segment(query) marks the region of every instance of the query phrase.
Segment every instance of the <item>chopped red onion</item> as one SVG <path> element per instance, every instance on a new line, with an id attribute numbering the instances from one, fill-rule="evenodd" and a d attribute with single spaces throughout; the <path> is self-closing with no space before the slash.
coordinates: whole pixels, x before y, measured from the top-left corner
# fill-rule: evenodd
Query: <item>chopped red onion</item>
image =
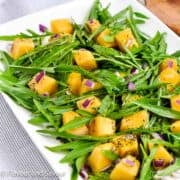
<path id="1" fill-rule="evenodd" d="M 135 68 L 134 67 L 131 71 L 131 74 L 135 75 L 133 74 L 138 74 L 139 70 Z"/>
<path id="2" fill-rule="evenodd" d="M 125 162 L 130 166 L 134 166 L 135 165 L 134 161 L 127 159 L 125 159 Z"/>
<path id="3" fill-rule="evenodd" d="M 91 101 L 90 99 L 86 99 L 82 104 L 83 107 L 86 108 L 87 108 L 89 104 Z"/>
<path id="4" fill-rule="evenodd" d="M 91 88 L 93 88 L 95 84 L 94 82 L 90 80 L 86 80 L 85 85 Z"/>
<path id="5" fill-rule="evenodd" d="M 176 100 L 176 102 L 179 106 L 180 104 L 180 100 Z"/>
<path id="6" fill-rule="evenodd" d="M 167 66 L 170 68 L 174 67 L 173 66 L 173 61 L 169 60 L 167 63 Z"/>
<path id="7" fill-rule="evenodd" d="M 55 34 L 51 37 L 54 38 L 59 38 L 61 36 L 59 34 Z"/>
<path id="8" fill-rule="evenodd" d="M 44 33 L 45 32 L 46 32 L 48 28 L 45 26 L 41 24 L 39 24 L 39 31 Z"/>
<path id="9" fill-rule="evenodd" d="M 158 167 L 156 168 L 160 167 L 163 167 L 164 163 L 164 160 L 162 159 L 157 159 L 159 160 L 154 160 L 153 163 L 154 167 Z"/>
<path id="10" fill-rule="evenodd" d="M 38 73 L 35 77 L 35 81 L 38 83 L 45 75 L 45 71 L 42 71 Z"/>
<path id="11" fill-rule="evenodd" d="M 129 82 L 128 85 L 128 89 L 131 90 L 135 90 L 135 84 L 131 82 Z"/>
<path id="12" fill-rule="evenodd" d="M 79 174 L 83 179 L 84 180 L 88 180 L 88 173 L 89 169 L 90 168 L 86 167 L 86 164 L 81 170 L 79 173 Z"/>
<path id="13" fill-rule="evenodd" d="M 50 93 L 44 93 L 43 96 L 45 96 L 45 97 L 50 95 L 48 94 Z"/>

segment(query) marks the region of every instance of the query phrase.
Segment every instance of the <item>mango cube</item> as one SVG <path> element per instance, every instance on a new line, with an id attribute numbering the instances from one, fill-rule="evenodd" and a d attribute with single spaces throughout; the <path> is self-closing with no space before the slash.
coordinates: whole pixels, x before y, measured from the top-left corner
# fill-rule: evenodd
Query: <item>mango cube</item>
<path id="1" fill-rule="evenodd" d="M 167 84 L 167 88 L 168 90 L 172 90 L 174 87 L 180 83 L 180 74 L 178 72 L 171 68 L 167 68 L 165 69 L 160 73 L 159 78 L 160 82 L 165 83 Z"/>
<path id="2" fill-rule="evenodd" d="M 19 58 L 19 57 L 28 53 L 33 50 L 35 46 L 32 39 L 18 39 L 17 37 L 13 43 L 11 50 L 11 55 L 15 60 Z"/>
<path id="3" fill-rule="evenodd" d="M 135 157 L 128 155 L 128 156 L 122 159 L 121 160 L 115 167 L 112 171 L 110 175 L 110 180 L 135 180 L 137 175 L 138 175 L 138 172 L 140 167 L 140 163 Z"/>
<path id="4" fill-rule="evenodd" d="M 174 95 L 176 96 L 172 96 L 170 100 L 171 104 L 171 107 L 173 110 L 180 111 L 180 95 Z"/>
<path id="5" fill-rule="evenodd" d="M 127 135 L 121 135 L 117 137 L 115 137 L 112 141 L 112 142 L 115 146 L 116 152 L 121 156 L 119 157 L 123 157 L 129 154 L 133 155 L 137 155 L 139 154 L 138 145 L 137 137 L 133 135 L 129 134 L 125 134 Z"/>
<path id="6" fill-rule="evenodd" d="M 174 158 L 173 160 L 173 157 L 167 150 L 164 146 L 160 145 L 159 145 L 156 152 L 154 156 L 153 163 L 154 168 L 158 170 L 161 169 L 162 169 L 173 162 Z M 149 148 L 150 150 L 153 146 L 153 144 L 151 143 L 149 143 Z"/>
<path id="7" fill-rule="evenodd" d="M 92 70 L 97 68 L 97 64 L 95 59 L 92 53 L 89 51 L 85 49 L 80 49 L 76 51 L 75 51 L 73 55 L 74 55 L 74 59 L 77 65 L 87 70 Z"/>
<path id="8" fill-rule="evenodd" d="M 91 153 L 89 157 L 88 158 L 88 163 L 92 170 L 92 171 L 96 173 L 99 172 L 103 171 L 108 168 L 112 165 L 112 161 L 108 159 L 108 158 L 104 156 L 103 151 L 108 150 L 113 150 L 113 144 L 111 143 L 105 143 L 107 144 L 103 144 L 99 145 L 96 147 L 94 149 Z"/>
<path id="9" fill-rule="evenodd" d="M 51 21 L 51 31 L 56 34 L 61 34 L 59 35 L 64 34 L 72 34 L 73 32 L 73 26 L 72 22 L 68 19 L 55 19 Z"/>
<path id="10" fill-rule="evenodd" d="M 175 122 L 171 124 L 171 128 L 170 128 L 173 133 L 180 133 L 180 120 L 176 121 Z"/>
<path id="11" fill-rule="evenodd" d="M 80 89 L 80 94 L 82 94 L 92 91 L 97 90 L 102 88 L 102 85 L 99 83 L 89 79 L 83 79 Z"/>
<path id="12" fill-rule="evenodd" d="M 97 112 L 97 108 L 99 108 L 101 104 L 101 103 L 100 99 L 94 96 L 89 96 L 91 97 L 88 97 L 84 99 L 77 101 L 77 107 L 80 109 L 91 113 L 94 114 Z"/>
<path id="13" fill-rule="evenodd" d="M 89 124 L 89 131 L 90 135 L 97 136 L 103 136 L 112 135 L 114 134 L 116 129 L 115 124 L 115 120 L 113 120 L 109 118 L 100 116 L 96 116 L 93 121 Z"/>
<path id="14" fill-rule="evenodd" d="M 120 50 L 125 51 L 127 49 L 131 50 L 131 49 L 135 47 L 136 48 L 140 47 L 139 46 L 130 28 L 128 28 L 124 30 L 119 32 L 120 33 L 117 33 L 115 37 L 116 41 L 117 44 Z"/>
<path id="15" fill-rule="evenodd" d="M 56 80 L 55 79 L 44 74 L 42 73 L 44 72 L 39 72 L 41 73 L 36 74 L 33 78 L 28 84 L 30 88 L 31 89 L 38 93 L 40 95 L 51 95 L 57 92 L 58 88 L 58 84 Z"/>
<path id="16" fill-rule="evenodd" d="M 147 111 L 143 110 L 138 112 L 137 112 L 131 115 L 124 117 L 121 121 L 120 130 L 123 131 L 125 130 L 138 128 L 143 127 L 148 123 L 149 117 L 149 113 Z"/>
<path id="17" fill-rule="evenodd" d="M 111 36 L 111 33 L 109 29 L 106 29 L 100 33 L 96 38 L 97 45 L 98 43 L 99 45 L 111 48 L 116 46 L 115 40 L 114 39 L 110 40 L 107 40 L 107 37 Z"/>
<path id="18" fill-rule="evenodd" d="M 73 111 L 67 111 L 69 112 L 64 112 L 63 115 L 63 124 L 66 124 L 71 121 L 78 117 L 79 117 L 81 116 L 77 113 Z M 83 125 L 83 126 L 76 128 L 68 130 L 67 132 L 75 135 L 84 135 L 88 134 L 88 129 L 86 125 Z"/>
<path id="19" fill-rule="evenodd" d="M 95 19 L 92 19 L 88 20 L 86 24 L 87 24 L 87 26 L 91 33 L 92 32 L 93 32 L 97 30 L 101 25 L 99 21 Z"/>
<path id="20" fill-rule="evenodd" d="M 175 70 L 176 72 L 178 69 L 177 60 L 172 58 L 168 58 L 164 60 L 163 61 L 160 66 L 161 71 L 165 70 L 167 68 L 171 68 Z"/>
<path id="21" fill-rule="evenodd" d="M 77 95 L 79 94 L 80 86 L 81 88 L 82 79 L 81 74 L 76 72 L 73 72 L 69 74 L 67 82 L 69 86 L 70 91 L 74 94 Z"/>

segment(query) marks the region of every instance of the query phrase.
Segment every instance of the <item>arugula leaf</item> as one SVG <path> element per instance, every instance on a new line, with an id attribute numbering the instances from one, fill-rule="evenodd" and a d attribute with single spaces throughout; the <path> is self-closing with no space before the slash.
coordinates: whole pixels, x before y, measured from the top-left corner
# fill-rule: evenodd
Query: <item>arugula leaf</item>
<path id="1" fill-rule="evenodd" d="M 76 159 L 76 163 L 75 161 L 77 171 L 80 172 L 80 171 L 84 165 L 87 159 L 87 154 L 84 155 Z"/>
<path id="2" fill-rule="evenodd" d="M 64 125 L 60 128 L 59 129 L 58 131 L 60 132 L 67 131 L 67 130 L 77 128 L 82 126 L 88 123 L 93 118 L 85 117 L 78 117 L 73 120 Z"/>
<path id="3" fill-rule="evenodd" d="M 33 100 L 33 101 L 39 112 L 43 114 L 42 115 L 49 121 L 49 123 L 55 127 L 57 127 L 55 123 L 55 121 L 53 117 L 48 113 L 46 109 L 44 109 L 40 102 L 34 99 Z"/>
<path id="4" fill-rule="evenodd" d="M 40 115 L 36 116 L 30 119 L 28 122 L 29 123 L 33 125 L 42 125 L 43 123 L 47 123 L 48 122 L 47 119 Z"/>
<path id="5" fill-rule="evenodd" d="M 106 96 L 105 96 L 101 103 L 101 105 L 98 111 L 98 112 L 104 116 L 108 116 L 109 115 L 116 109 L 117 105 L 114 100 L 115 99 L 113 99 L 108 95 Z"/>
<path id="6" fill-rule="evenodd" d="M 110 139 L 112 139 L 112 137 L 111 136 L 103 137 L 97 137 L 86 135 L 84 135 L 80 136 L 71 134 L 70 133 L 62 132 L 61 133 L 57 131 L 50 130 L 44 129 L 46 130 L 37 130 L 37 132 L 44 134 L 50 135 L 50 136 L 54 137 L 58 137 L 66 139 L 71 139 L 80 140 L 95 141 L 106 142 Z"/>
<path id="7" fill-rule="evenodd" d="M 80 149 L 86 147 L 87 147 L 87 146 L 92 144 L 92 142 L 80 141 L 76 140 L 78 141 L 74 141 L 63 144 L 57 145 L 58 146 L 48 147 L 46 146 L 47 149 L 53 152 L 60 152 L 65 150 L 69 150 Z"/>
<path id="8" fill-rule="evenodd" d="M 100 1 L 99 0 L 95 0 L 93 6 L 92 6 L 90 11 L 89 14 L 89 18 L 87 19 L 98 19 L 98 14 L 100 3 Z"/>
<path id="9" fill-rule="evenodd" d="M 173 110 L 172 110 L 169 108 L 164 107 L 152 104 L 151 102 L 152 101 L 146 98 L 142 98 L 136 101 L 132 103 L 135 104 L 154 113 L 155 114 L 156 114 L 163 117 L 174 119 L 180 119 L 180 112 Z"/>
<path id="10" fill-rule="evenodd" d="M 48 31 L 42 34 L 39 34 L 33 31 L 28 29 L 27 32 L 28 33 L 22 33 L 14 35 L 6 35 L 0 36 L 0 40 L 7 41 L 12 41 L 16 39 L 17 38 L 22 38 L 20 39 L 25 38 L 32 38 L 32 39 L 44 37 L 53 35 L 53 33 L 49 32 Z"/>
<path id="11" fill-rule="evenodd" d="M 71 176 L 71 180 L 78 180 L 78 172 L 76 168 L 75 164 L 72 164 L 72 169 Z"/>
<path id="12" fill-rule="evenodd" d="M 149 17 L 148 17 L 144 14 L 140 12 L 136 12 L 138 11 L 134 12 L 134 15 L 137 17 L 144 19 L 149 19 Z"/>
<path id="13" fill-rule="evenodd" d="M 150 155 L 146 158 L 143 159 L 143 163 L 141 168 L 139 180 L 146 180 L 144 179 L 148 180 L 151 180 L 152 174 L 151 163 L 157 150 L 157 147 L 153 147 L 151 150 Z"/>
<path id="14" fill-rule="evenodd" d="M 83 148 L 79 149 L 77 149 L 73 150 L 66 155 L 65 156 L 64 158 L 60 160 L 61 163 L 65 163 L 70 162 L 70 163 L 75 159 L 92 151 L 97 144 L 93 143 L 89 144 Z"/>
<path id="15" fill-rule="evenodd" d="M 89 180 L 109 180 L 110 176 L 110 174 L 106 172 L 100 172 L 102 173 L 97 173 L 93 175 L 91 175 L 89 176 Z"/>
<path id="16" fill-rule="evenodd" d="M 103 150 L 102 152 L 105 157 L 112 161 L 114 161 L 118 159 L 119 157 L 120 156 L 111 150 Z"/>

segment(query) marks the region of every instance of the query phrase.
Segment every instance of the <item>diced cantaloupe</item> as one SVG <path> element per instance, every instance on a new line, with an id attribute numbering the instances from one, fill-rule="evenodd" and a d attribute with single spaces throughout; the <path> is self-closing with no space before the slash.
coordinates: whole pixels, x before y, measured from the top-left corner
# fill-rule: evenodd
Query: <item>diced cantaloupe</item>
<path id="1" fill-rule="evenodd" d="M 108 150 L 113 150 L 113 144 L 111 143 L 105 143 L 107 144 L 103 144 L 99 145 L 96 147 L 94 149 L 91 153 L 89 157 L 88 158 L 88 165 L 91 167 L 92 171 L 96 173 L 99 172 L 103 171 L 110 167 L 112 165 L 112 161 L 106 157 L 105 156 L 103 153 L 103 151 Z"/>
<path id="2" fill-rule="evenodd" d="M 89 125 L 89 131 L 90 135 L 95 136 L 100 136 L 113 135 L 115 132 L 115 120 L 113 120 L 109 118 L 100 116 L 96 116 L 93 120 Z"/>
<path id="3" fill-rule="evenodd" d="M 81 49 L 77 50 L 73 53 L 74 57 L 74 59 L 77 65 L 87 70 L 92 70 L 97 68 L 97 64 L 95 59 L 92 53 L 89 51 L 85 49 Z"/>
<path id="4" fill-rule="evenodd" d="M 167 68 L 165 69 L 160 73 L 159 78 L 160 82 L 165 83 L 167 84 L 167 88 L 168 90 L 172 90 L 174 87 L 180 83 L 180 74 L 178 72 L 171 68 Z"/>
<path id="5" fill-rule="evenodd" d="M 88 20 L 86 24 L 87 24 L 87 26 L 91 33 L 92 32 L 93 32 L 97 30 L 101 25 L 99 21 L 95 19 L 92 19 Z"/>
<path id="6" fill-rule="evenodd" d="M 70 91 L 74 94 L 77 95 L 79 94 L 80 89 L 82 81 L 82 79 L 81 74 L 76 72 L 73 72 L 69 74 L 67 82 L 69 86 Z"/>
<path id="7" fill-rule="evenodd" d="M 62 35 L 63 34 L 72 34 L 73 32 L 73 26 L 72 22 L 68 19 L 55 19 L 51 21 L 51 30 L 53 33 Z"/>
<path id="8" fill-rule="evenodd" d="M 176 95 L 172 96 L 170 100 L 171 102 L 171 107 L 173 110 L 180 111 L 180 95 Z"/>
<path id="9" fill-rule="evenodd" d="M 92 91 L 97 90 L 102 88 L 102 85 L 99 83 L 89 79 L 83 79 L 80 89 L 80 94 L 82 94 Z"/>
<path id="10" fill-rule="evenodd" d="M 79 117 L 81 116 L 77 113 L 73 111 L 67 111 L 69 112 L 64 112 L 63 115 L 63 124 L 67 124 L 69 122 L 73 120 L 76 120 L 74 119 Z M 68 130 L 67 132 L 75 135 L 84 135 L 88 134 L 88 129 L 86 125 L 83 125 L 83 126 L 76 128 Z"/>
<path id="11" fill-rule="evenodd" d="M 142 111 L 137 112 L 131 115 L 124 117 L 121 121 L 120 130 L 122 131 L 130 129 L 138 128 L 143 127 L 148 123 L 149 118 L 149 114 L 146 110 L 142 110 Z"/>
<path id="12" fill-rule="evenodd" d="M 40 95 L 51 95 L 57 92 L 58 88 L 58 84 L 56 80 L 53 78 L 46 75 L 43 75 L 37 82 L 36 77 L 39 76 L 39 73 L 35 75 L 32 80 L 28 83 L 29 87 Z"/>
<path id="13" fill-rule="evenodd" d="M 135 135 L 127 134 L 125 135 L 121 135 L 117 137 L 115 137 L 112 141 L 112 142 L 115 146 L 116 152 L 121 156 L 119 157 L 123 157 L 129 154 L 133 155 L 137 155 L 139 154 L 138 145 L 137 137 Z"/>
<path id="14" fill-rule="evenodd" d="M 171 124 L 171 128 L 170 128 L 173 133 L 180 133 L 180 120 L 176 121 L 175 122 Z"/>
<path id="15" fill-rule="evenodd" d="M 107 37 L 110 37 L 111 36 L 111 32 L 110 29 L 106 29 L 100 33 L 96 38 L 96 41 L 99 45 L 111 48 L 116 46 L 116 44 L 114 38 L 110 38 L 110 39 L 109 41 Z"/>
<path id="16" fill-rule="evenodd" d="M 163 61 L 160 66 L 160 70 L 162 71 L 166 69 L 167 68 L 171 68 L 175 70 L 176 72 L 178 69 L 177 60 L 172 58 L 167 58 L 164 60 Z"/>
<path id="17" fill-rule="evenodd" d="M 126 156 L 125 158 L 121 159 L 121 161 L 115 166 L 110 175 L 110 180 L 135 180 L 137 175 L 138 175 L 138 173 L 140 166 L 140 162 L 134 157 L 130 155 Z"/>
<path id="18" fill-rule="evenodd" d="M 11 55 L 15 60 L 19 58 L 19 57 L 28 53 L 33 50 L 35 46 L 32 39 L 21 39 L 17 38 L 13 43 L 11 50 Z"/>
<path id="19" fill-rule="evenodd" d="M 136 48 L 140 47 L 139 46 L 136 39 L 135 38 L 130 28 L 128 28 L 124 30 L 119 32 L 120 33 L 117 33 L 115 37 L 116 41 L 117 44 L 120 50 L 125 51 L 127 49 L 131 50 L 131 49 L 135 47 Z"/>
<path id="20" fill-rule="evenodd" d="M 94 114 L 97 112 L 97 108 L 99 108 L 101 104 L 101 103 L 100 99 L 94 96 L 89 96 L 91 97 L 88 97 L 84 99 L 77 101 L 77 107 L 80 109 L 91 113 Z"/>
<path id="21" fill-rule="evenodd" d="M 162 169 L 173 162 L 174 158 L 173 160 L 173 157 L 167 150 L 164 146 L 160 145 L 159 145 L 156 152 L 154 156 L 153 162 L 154 168 L 158 170 L 158 169 Z M 150 150 L 153 146 L 153 144 L 151 143 L 149 143 L 149 148 Z M 161 162 L 158 162 L 159 161 Z"/>

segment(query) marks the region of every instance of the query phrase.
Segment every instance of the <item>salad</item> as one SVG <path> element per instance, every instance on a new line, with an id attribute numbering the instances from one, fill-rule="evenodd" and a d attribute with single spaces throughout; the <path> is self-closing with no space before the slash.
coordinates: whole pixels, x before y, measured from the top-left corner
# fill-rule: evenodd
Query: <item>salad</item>
<path id="1" fill-rule="evenodd" d="M 96 180 L 149 180 L 169 174 L 180 169 L 180 50 L 172 54 L 167 54 L 167 44 L 165 40 L 166 33 L 157 32 L 154 37 L 150 37 L 139 29 L 139 25 L 145 23 L 148 17 L 142 13 L 134 11 L 131 5 L 114 15 L 109 12 L 109 6 L 103 7 L 99 0 L 95 1 L 83 24 L 78 24 L 70 19 L 55 19 L 50 22 L 50 29 L 43 24 L 39 25 L 39 33 L 29 29 L 25 32 L 14 35 L 6 35 L 0 36 L 0 40 L 13 42 L 10 52 L 0 51 L 0 60 L 4 63 L 5 70 L 0 72 L 0 91 L 6 93 L 18 104 L 32 112 L 32 118 L 27 122 L 40 127 L 39 133 L 53 137 L 59 140 L 59 145 L 46 148 L 53 152 L 62 152 L 66 155 L 59 162 L 72 165 L 72 180 L 78 179 L 79 174 L 83 179 Z"/>

